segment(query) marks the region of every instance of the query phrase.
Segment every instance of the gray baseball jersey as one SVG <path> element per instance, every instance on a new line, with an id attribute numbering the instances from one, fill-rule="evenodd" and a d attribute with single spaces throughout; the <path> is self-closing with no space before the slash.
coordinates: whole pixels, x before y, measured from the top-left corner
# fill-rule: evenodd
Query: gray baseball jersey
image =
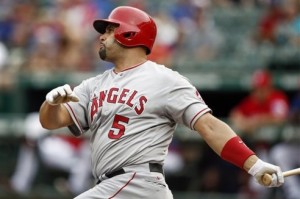
<path id="1" fill-rule="evenodd" d="M 80 101 L 78 103 L 72 102 L 65 104 L 75 124 L 69 127 L 73 134 L 78 136 L 89 130 L 91 131 L 92 155 L 92 162 L 93 174 L 97 178 L 104 174 L 121 168 L 130 165 L 135 165 L 150 162 L 163 163 L 177 123 L 183 124 L 193 129 L 194 124 L 199 117 L 210 110 L 204 102 L 194 86 L 192 86 L 188 80 L 176 72 L 163 66 L 150 61 L 147 61 L 143 63 L 116 74 L 113 69 L 106 71 L 102 74 L 84 81 L 74 89 L 75 94 L 79 97 Z"/>

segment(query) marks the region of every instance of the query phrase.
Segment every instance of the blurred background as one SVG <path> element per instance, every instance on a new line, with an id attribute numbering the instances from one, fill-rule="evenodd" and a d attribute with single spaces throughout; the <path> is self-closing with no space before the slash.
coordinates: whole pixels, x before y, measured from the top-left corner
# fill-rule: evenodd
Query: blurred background
<path id="1" fill-rule="evenodd" d="M 92 29 L 92 22 L 97 18 L 106 18 L 112 9 L 120 5 L 130 5 L 144 10 L 153 16 L 158 26 L 158 35 L 153 51 L 149 58 L 177 71 L 191 80 L 215 115 L 232 126 L 241 137 L 264 159 L 282 166 L 285 171 L 300 165 L 300 96 L 300 17 L 300 0 L 150 0 L 0 0 L 0 198 L 28 198 L 32 199 L 55 198 L 70 198 L 87 189 L 95 183 L 90 173 L 89 162 L 88 137 L 74 139 L 66 128 L 50 132 L 40 127 L 37 112 L 47 93 L 53 88 L 67 83 L 75 86 L 85 79 L 112 67 L 109 63 L 101 61 L 98 56 L 98 34 Z M 248 199 L 300 199 L 299 179 L 293 178 L 288 182 L 291 186 L 278 189 L 267 189 L 257 186 L 247 174 L 234 166 L 225 162 L 215 155 L 196 133 L 192 132 L 183 126 L 179 126 L 175 134 L 165 165 L 166 179 L 176 199 L 219 199 Z"/>

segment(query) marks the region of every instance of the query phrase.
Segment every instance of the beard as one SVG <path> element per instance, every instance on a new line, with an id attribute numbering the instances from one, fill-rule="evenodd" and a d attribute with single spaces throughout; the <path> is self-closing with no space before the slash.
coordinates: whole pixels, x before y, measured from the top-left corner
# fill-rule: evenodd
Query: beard
<path id="1" fill-rule="evenodd" d="M 103 60 L 105 60 L 107 56 L 106 51 L 106 50 L 107 49 L 104 48 L 100 49 L 98 53 L 100 58 Z"/>

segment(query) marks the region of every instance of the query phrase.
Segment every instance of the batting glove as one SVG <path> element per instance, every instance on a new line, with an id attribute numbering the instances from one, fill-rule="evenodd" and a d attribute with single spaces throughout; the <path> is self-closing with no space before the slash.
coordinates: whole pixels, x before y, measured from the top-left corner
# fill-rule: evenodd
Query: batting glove
<path id="1" fill-rule="evenodd" d="M 248 172 L 250 174 L 255 177 L 256 181 L 260 184 L 269 187 L 277 187 L 281 186 L 284 182 L 284 177 L 280 167 L 267 163 L 259 159 L 258 159 L 256 163 L 252 166 Z M 272 181 L 270 185 L 267 185 L 263 184 L 262 179 L 263 175 L 267 173 L 271 175 L 272 175 Z"/>
<path id="2" fill-rule="evenodd" d="M 49 92 L 46 96 L 46 100 L 49 104 L 53 105 L 57 105 L 62 103 L 71 102 L 69 101 L 78 102 L 79 100 L 79 99 L 72 90 L 70 86 L 67 84 L 63 85 L 65 86 L 61 86 L 54 89 Z"/>

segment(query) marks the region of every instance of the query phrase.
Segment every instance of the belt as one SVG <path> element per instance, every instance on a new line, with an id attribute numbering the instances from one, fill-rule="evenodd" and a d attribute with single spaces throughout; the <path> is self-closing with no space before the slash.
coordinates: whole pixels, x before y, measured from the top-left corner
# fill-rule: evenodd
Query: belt
<path id="1" fill-rule="evenodd" d="M 152 172 L 156 172 L 160 173 L 164 175 L 163 166 L 161 164 L 157 163 L 149 163 L 149 171 Z M 104 175 L 108 178 L 111 178 L 118 175 L 125 174 L 125 172 L 124 168 L 121 168 L 121 169 L 107 173 Z M 101 180 L 99 179 L 96 184 L 102 183 L 101 182 Z"/>

